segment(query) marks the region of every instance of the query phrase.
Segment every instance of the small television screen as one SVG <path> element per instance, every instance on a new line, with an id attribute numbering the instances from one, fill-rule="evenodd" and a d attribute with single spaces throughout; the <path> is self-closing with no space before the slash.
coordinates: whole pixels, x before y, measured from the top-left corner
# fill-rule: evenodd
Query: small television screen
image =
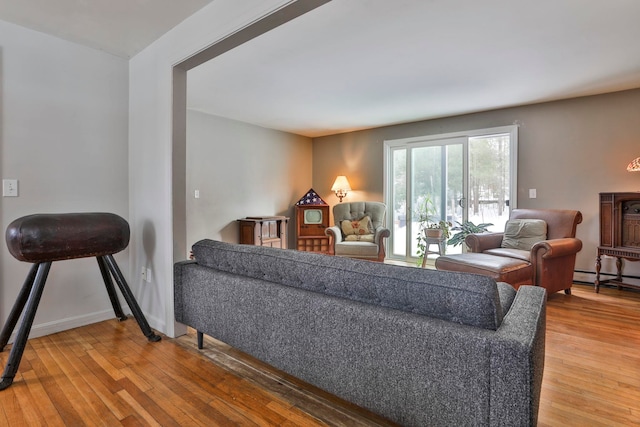
<path id="1" fill-rule="evenodd" d="M 323 218 L 323 214 L 321 209 L 308 209 L 304 211 L 304 223 L 307 224 L 322 224 Z"/>

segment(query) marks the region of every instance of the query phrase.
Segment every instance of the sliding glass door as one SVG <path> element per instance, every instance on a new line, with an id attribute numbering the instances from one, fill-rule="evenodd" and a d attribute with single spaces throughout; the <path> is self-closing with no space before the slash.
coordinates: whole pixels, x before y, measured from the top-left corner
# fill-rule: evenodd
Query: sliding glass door
<path id="1" fill-rule="evenodd" d="M 515 165 L 517 142 L 516 127 L 508 127 L 473 132 L 389 141 L 385 141 L 385 195 L 388 211 L 388 218 L 393 218 L 393 227 L 387 252 L 388 258 L 413 262 L 417 260 L 418 236 L 421 231 L 417 215 L 419 207 L 427 203 L 431 206 L 436 218 L 450 222 L 454 226 L 467 221 L 477 223 L 493 223 L 492 230 L 502 230 L 509 214 L 509 208 L 515 205 Z M 455 247 L 447 246 L 447 253 L 462 252 L 462 246 Z"/>

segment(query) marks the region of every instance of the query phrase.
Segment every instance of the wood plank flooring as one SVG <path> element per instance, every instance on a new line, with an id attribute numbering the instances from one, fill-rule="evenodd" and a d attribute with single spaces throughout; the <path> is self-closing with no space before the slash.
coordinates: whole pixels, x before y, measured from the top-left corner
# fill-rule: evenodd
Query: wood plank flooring
<path id="1" fill-rule="evenodd" d="M 173 340 L 165 337 L 158 343 L 147 343 L 133 318 L 123 322 L 112 320 L 30 340 L 13 385 L 0 393 L 0 426 L 46 425 L 55 426 L 211 426 L 215 425 L 304 426 L 385 426 L 393 424 L 269 367 L 217 341 L 207 339 L 205 351 L 197 351 L 193 334 Z M 539 426 L 619 426 L 640 425 L 640 292 L 605 288 L 595 295 L 592 286 L 576 285 L 571 296 L 558 293 L 549 296 L 547 322 L 546 356 L 539 421 Z M 8 347 L 0 356 L 2 369 L 8 356 Z"/>

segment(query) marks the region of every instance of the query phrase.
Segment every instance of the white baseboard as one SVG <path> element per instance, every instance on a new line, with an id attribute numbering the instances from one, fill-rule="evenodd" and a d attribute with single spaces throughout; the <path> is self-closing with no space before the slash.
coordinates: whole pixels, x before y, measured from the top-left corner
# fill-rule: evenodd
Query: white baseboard
<path id="1" fill-rule="evenodd" d="M 103 311 L 62 319 L 55 321 L 38 324 L 34 324 L 31 329 L 29 336 L 30 339 L 48 335 L 83 326 L 115 318 L 114 309 L 108 309 Z M 165 324 L 158 319 L 153 317 L 146 317 L 147 321 L 152 329 L 159 331 L 164 331 L 160 326 Z M 20 319 L 13 332 L 8 343 L 13 343 L 22 319 Z M 129 321 L 137 322 L 135 317 L 123 307 Z"/>
<path id="2" fill-rule="evenodd" d="M 145 316 L 150 327 L 156 331 L 160 332 L 161 333 L 166 333 L 165 324 L 165 322 L 157 317 L 145 315 Z M 135 318 L 132 317 L 132 320 L 135 321 Z"/>
<path id="3" fill-rule="evenodd" d="M 574 272 L 573 278 L 574 282 L 580 282 L 589 283 L 593 284 L 595 281 L 595 273 L 593 272 Z"/>
<path id="4" fill-rule="evenodd" d="M 90 324 L 95 323 L 115 317 L 113 309 L 103 311 L 80 316 L 77 316 L 39 324 L 34 324 L 31 329 L 29 336 L 29 338 L 35 338 L 63 331 Z M 21 324 L 22 318 L 21 318 L 16 325 L 9 342 L 13 342 Z"/>

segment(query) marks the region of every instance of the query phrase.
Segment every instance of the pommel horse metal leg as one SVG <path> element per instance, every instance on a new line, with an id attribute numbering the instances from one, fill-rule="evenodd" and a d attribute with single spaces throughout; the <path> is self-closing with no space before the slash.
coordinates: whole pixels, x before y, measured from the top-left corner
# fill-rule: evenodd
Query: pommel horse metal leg
<path id="1" fill-rule="evenodd" d="M 0 335 L 0 351 L 3 351 L 8 342 L 17 322 L 18 321 L 31 292 L 37 271 L 38 271 L 39 264 L 33 264 L 13 307 L 4 326 Z"/>
<path id="2" fill-rule="evenodd" d="M 4 390 L 11 385 L 18 369 L 44 288 L 47 277 L 53 261 L 96 256 L 104 283 L 116 316 L 121 321 L 127 318 L 122 309 L 111 278 L 113 276 L 139 325 L 143 333 L 151 343 L 162 339 L 152 331 L 114 259 L 113 254 L 123 250 L 128 245 L 130 233 L 128 223 L 117 215 L 105 213 L 79 213 L 77 214 L 40 214 L 23 217 L 11 223 L 7 229 L 6 238 L 9 250 L 16 259 L 34 263 L 27 277 L 5 324 L 0 334 L 0 351 L 4 350 L 24 309 L 24 314 L 4 371 L 0 380 L 0 390 Z"/>
<path id="3" fill-rule="evenodd" d="M 160 341 L 161 337 L 153 333 L 144 315 L 136 301 L 135 297 L 131 291 L 125 280 L 112 255 L 105 255 L 103 258 L 113 276 L 139 325 L 143 333 L 151 342 L 155 342 Z M 114 287 L 112 283 L 110 287 Z M 106 288 L 110 288 L 108 284 Z"/>
<path id="4" fill-rule="evenodd" d="M 112 305 L 114 309 L 114 312 L 119 321 L 123 321 L 127 319 L 127 317 L 124 313 L 121 306 L 112 281 L 110 272 L 106 263 L 104 257 L 98 256 L 100 257 L 96 257 L 99 267 L 101 273 Z"/>
<path id="5" fill-rule="evenodd" d="M 0 390 L 4 390 L 12 384 L 14 378 L 20 363 L 28 338 L 29 333 L 35 317 L 36 311 L 44 289 L 44 285 L 51 266 L 51 262 L 37 263 L 37 272 L 29 287 L 30 291 L 28 297 L 26 310 L 21 324 L 10 352 L 4 372 L 0 381 Z M 14 325 L 9 330 L 9 321 L 2 330 L 2 350 L 6 344 L 6 341 L 11 334 Z M 17 306 L 21 305 L 19 312 L 24 306 L 24 302 L 17 300 L 11 313 L 17 309 Z M 23 288 L 27 288 L 27 282 Z"/>

